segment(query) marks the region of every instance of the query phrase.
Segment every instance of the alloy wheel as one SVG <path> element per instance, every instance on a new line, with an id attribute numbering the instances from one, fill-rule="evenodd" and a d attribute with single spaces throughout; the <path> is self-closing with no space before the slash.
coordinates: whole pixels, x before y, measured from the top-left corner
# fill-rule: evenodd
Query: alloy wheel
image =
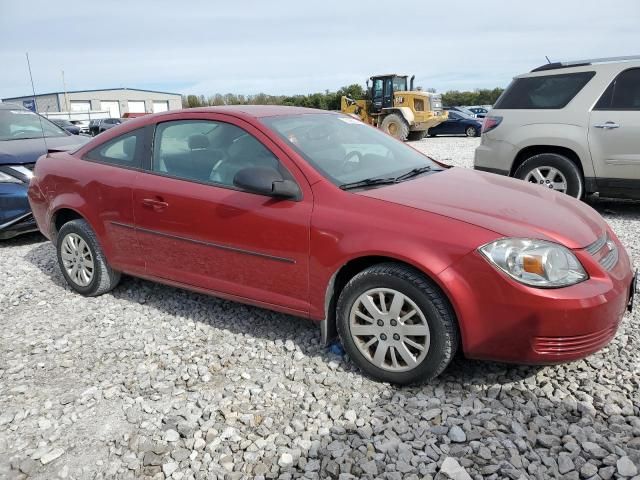
<path id="1" fill-rule="evenodd" d="M 61 245 L 61 254 L 63 265 L 68 276 L 77 286 L 85 287 L 90 284 L 94 276 L 95 268 L 93 257 L 88 245 L 80 236 L 74 233 L 69 233 L 64 238 Z"/>
<path id="2" fill-rule="evenodd" d="M 430 344 L 430 329 L 423 313 L 413 300 L 399 291 L 386 288 L 376 288 L 367 291 L 358 297 L 351 308 L 349 322 L 350 333 L 358 349 L 367 360 L 377 367 L 388 371 L 399 372 L 408 371 L 419 366 L 428 353 Z"/>
<path id="3" fill-rule="evenodd" d="M 538 184 L 565 194 L 567 190 L 567 180 L 563 173 L 553 167 L 547 167 L 543 166 L 532 169 L 525 177 L 524 180 L 528 182 Z"/>

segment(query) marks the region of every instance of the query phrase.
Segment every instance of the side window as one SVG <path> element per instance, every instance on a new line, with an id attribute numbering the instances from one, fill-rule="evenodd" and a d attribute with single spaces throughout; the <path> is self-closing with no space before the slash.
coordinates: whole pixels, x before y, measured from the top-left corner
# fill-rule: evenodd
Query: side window
<path id="1" fill-rule="evenodd" d="M 381 97 L 383 93 L 383 83 L 382 79 L 375 79 L 373 85 L 373 97 Z"/>
<path id="2" fill-rule="evenodd" d="M 594 76 L 596 72 L 577 72 L 579 73 L 541 75 L 530 77 L 516 78 L 499 98 L 493 108 L 497 109 L 560 109 L 565 107 L 583 88 Z"/>
<path id="3" fill-rule="evenodd" d="M 279 171 L 288 178 L 276 157 L 260 142 L 253 136 L 237 126 L 222 122 L 202 120 L 186 120 L 160 123 L 156 128 L 152 168 L 156 172 L 187 180 L 233 186 L 236 173 L 245 168 L 257 166 L 273 168 Z"/>
<path id="4" fill-rule="evenodd" d="M 128 167 L 137 168 L 141 168 L 141 154 L 143 134 L 143 129 L 138 129 L 115 138 L 103 144 L 88 152 L 84 158 L 98 162 Z"/>
<path id="5" fill-rule="evenodd" d="M 599 100 L 595 107 L 595 110 L 640 110 L 640 68 L 625 70 L 612 82 Z"/>

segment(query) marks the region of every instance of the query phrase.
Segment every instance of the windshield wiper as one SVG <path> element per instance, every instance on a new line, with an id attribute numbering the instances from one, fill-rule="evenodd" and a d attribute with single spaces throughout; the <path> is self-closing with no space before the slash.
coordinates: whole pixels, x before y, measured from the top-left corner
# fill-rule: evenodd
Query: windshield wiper
<path id="1" fill-rule="evenodd" d="M 370 178 L 359 181 L 348 183 L 343 184 L 339 186 L 342 190 L 346 190 L 370 186 L 378 185 L 391 184 L 396 183 L 396 178 L 392 177 L 387 178 Z"/>
<path id="2" fill-rule="evenodd" d="M 420 167 L 414 168 L 407 172 L 395 178 L 395 182 L 400 182 L 418 175 L 428 172 L 432 170 L 432 166 L 424 166 Z"/>

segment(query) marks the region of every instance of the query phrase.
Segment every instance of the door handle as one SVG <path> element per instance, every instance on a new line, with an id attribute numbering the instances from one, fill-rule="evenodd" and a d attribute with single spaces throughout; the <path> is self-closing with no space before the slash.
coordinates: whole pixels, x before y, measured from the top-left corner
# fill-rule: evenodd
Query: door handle
<path id="1" fill-rule="evenodd" d="M 620 125 L 614 122 L 609 121 L 602 124 L 595 124 L 594 126 L 595 128 L 604 129 L 613 129 L 620 128 Z"/>
<path id="2" fill-rule="evenodd" d="M 146 198 L 142 200 L 142 204 L 145 206 L 153 208 L 156 211 L 160 211 L 166 209 L 169 205 L 168 203 L 162 200 L 154 199 L 150 198 Z"/>

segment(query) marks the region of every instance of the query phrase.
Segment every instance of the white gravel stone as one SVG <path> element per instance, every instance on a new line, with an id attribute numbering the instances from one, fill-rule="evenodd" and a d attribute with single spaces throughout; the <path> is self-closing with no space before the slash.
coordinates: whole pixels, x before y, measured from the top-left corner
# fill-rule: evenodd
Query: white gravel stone
<path id="1" fill-rule="evenodd" d="M 65 453 L 63 449 L 61 448 L 56 448 L 52 450 L 51 450 L 40 457 L 40 461 L 45 465 L 55 460 L 61 456 Z"/>
<path id="2" fill-rule="evenodd" d="M 616 465 L 618 474 L 622 476 L 628 477 L 632 477 L 638 474 L 638 468 L 631 460 L 628 456 L 624 456 L 617 460 Z"/>

